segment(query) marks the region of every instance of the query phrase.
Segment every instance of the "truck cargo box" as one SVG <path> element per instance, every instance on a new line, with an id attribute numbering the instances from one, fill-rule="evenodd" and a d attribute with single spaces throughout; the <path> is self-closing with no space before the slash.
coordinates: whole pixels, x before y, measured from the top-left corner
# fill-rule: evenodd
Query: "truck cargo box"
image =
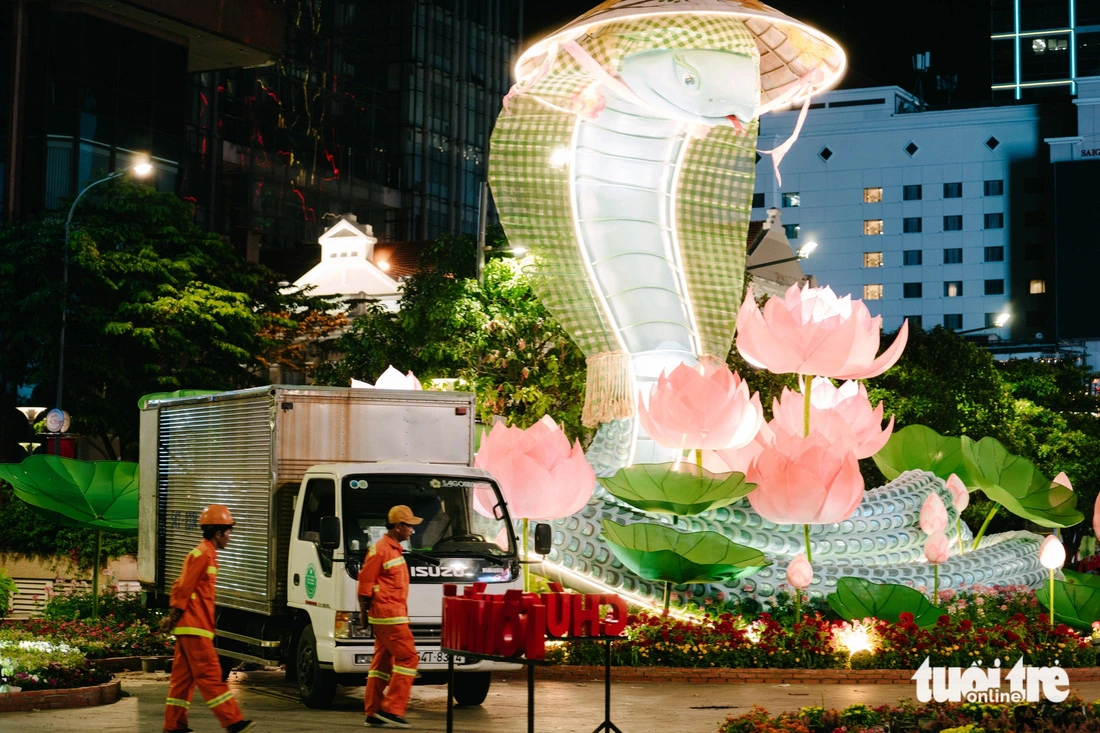
<path id="1" fill-rule="evenodd" d="M 179 573 L 185 556 L 202 539 L 197 520 L 204 507 L 214 502 L 229 506 L 236 523 L 231 544 L 219 553 L 217 605 L 270 615 L 283 612 L 286 601 L 287 547 L 295 496 L 306 468 L 320 463 L 398 461 L 470 466 L 474 444 L 474 396 L 468 393 L 291 386 L 271 386 L 209 395 L 148 402 L 141 415 L 140 466 L 139 579 L 165 593 Z"/>

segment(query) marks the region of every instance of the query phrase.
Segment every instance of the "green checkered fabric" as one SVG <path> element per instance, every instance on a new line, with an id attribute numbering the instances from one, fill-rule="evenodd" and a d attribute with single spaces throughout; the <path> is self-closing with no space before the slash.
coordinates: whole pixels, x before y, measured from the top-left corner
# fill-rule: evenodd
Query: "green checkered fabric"
<path id="1" fill-rule="evenodd" d="M 548 164 L 554 151 L 572 146 L 577 96 L 595 81 L 569 54 L 560 51 L 547 73 L 511 95 L 492 135 L 489 178 L 500 217 L 511 244 L 527 247 L 537 259 L 537 269 L 532 286 L 588 356 L 616 350 L 618 343 L 604 316 L 578 249 L 569 192 L 570 167 L 555 169 Z M 704 138 L 691 141 L 676 193 L 678 232 L 688 292 L 700 331 L 702 352 L 724 358 L 731 346 L 744 275 L 745 243 L 754 182 L 757 123 L 753 121 L 740 133 L 729 127 L 714 127 Z M 725 50 L 758 58 L 753 36 L 739 19 L 726 16 L 661 15 L 650 18 L 605 23 L 576 41 L 596 60 L 614 75 L 629 54 L 658 48 Z"/>

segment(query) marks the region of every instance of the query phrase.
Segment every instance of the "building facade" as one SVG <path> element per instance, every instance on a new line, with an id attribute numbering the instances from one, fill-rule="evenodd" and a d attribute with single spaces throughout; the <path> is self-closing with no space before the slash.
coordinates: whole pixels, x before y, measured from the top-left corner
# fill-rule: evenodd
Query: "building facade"
<path id="1" fill-rule="evenodd" d="M 1075 93 L 1078 78 L 1100 75 L 1100 0 L 991 0 L 991 41 L 992 91 L 994 101 L 1027 100 L 1050 95 L 1067 95 Z"/>

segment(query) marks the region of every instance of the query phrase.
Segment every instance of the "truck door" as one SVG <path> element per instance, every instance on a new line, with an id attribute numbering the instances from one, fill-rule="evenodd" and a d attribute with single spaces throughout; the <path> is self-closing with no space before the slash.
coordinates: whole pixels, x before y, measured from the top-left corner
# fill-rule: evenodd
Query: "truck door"
<path id="1" fill-rule="evenodd" d="M 308 478 L 300 501 L 299 520 L 296 533 L 292 539 L 289 559 L 291 583 L 288 592 L 288 602 L 294 606 L 327 609 L 330 614 L 334 612 L 334 567 L 332 551 L 320 547 L 320 533 L 321 517 L 336 516 L 336 482 L 332 476 Z"/>

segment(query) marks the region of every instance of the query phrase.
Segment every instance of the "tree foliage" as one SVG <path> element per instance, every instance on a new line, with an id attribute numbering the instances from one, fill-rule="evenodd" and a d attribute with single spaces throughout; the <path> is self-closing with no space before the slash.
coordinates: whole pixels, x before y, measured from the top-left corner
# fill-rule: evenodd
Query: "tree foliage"
<path id="1" fill-rule="evenodd" d="M 123 457 L 136 458 L 138 431 L 137 400 L 142 394 L 184 388 L 231 389 L 266 382 L 266 364 L 293 361 L 301 337 L 320 338 L 343 323 L 324 314 L 329 302 L 297 293 L 282 294 L 276 274 L 243 259 L 219 236 L 202 232 L 191 220 L 191 206 L 176 196 L 121 178 L 92 191 L 78 206 L 68 243 L 64 242 L 64 221 L 55 215 L 0 228 L 0 376 L 9 395 L 13 385 L 34 385 L 34 401 L 51 406 L 55 401 L 62 307 L 67 308 L 63 405 L 73 418 L 72 431 L 97 441 L 106 458 L 117 458 L 113 442 L 117 440 Z M 68 248 L 68 283 L 62 278 L 63 246 Z"/>
<path id="2" fill-rule="evenodd" d="M 404 282 L 400 311 L 392 314 L 375 305 L 353 321 L 349 330 L 333 344 L 344 358 L 320 364 L 312 376 L 322 384 L 347 385 L 352 377 L 372 382 L 391 364 L 402 371 L 412 370 L 420 379 L 455 378 L 476 393 L 479 417 L 486 423 L 493 414 L 506 417 L 510 423 L 525 427 L 547 414 L 561 423 L 570 436 L 588 437 L 580 423 L 586 366 L 581 352 L 537 298 L 516 260 L 496 257 L 487 262 L 482 283 L 475 278 L 476 244 L 471 237 L 443 236 L 424 252 L 419 273 Z M 498 241 L 493 251 L 502 249 Z"/>

